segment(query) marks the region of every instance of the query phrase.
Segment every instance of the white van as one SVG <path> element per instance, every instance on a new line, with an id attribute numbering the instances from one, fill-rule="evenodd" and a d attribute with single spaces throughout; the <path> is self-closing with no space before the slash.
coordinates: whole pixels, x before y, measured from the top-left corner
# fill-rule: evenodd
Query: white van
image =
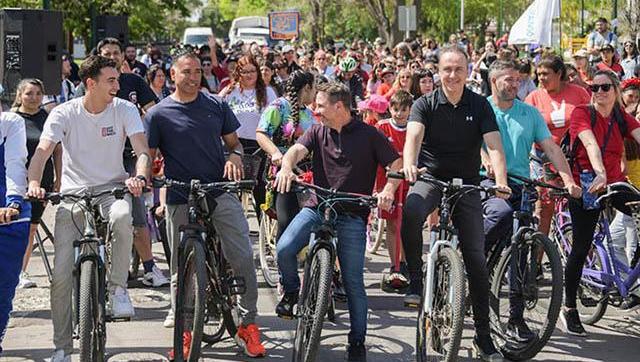
<path id="1" fill-rule="evenodd" d="M 229 41 L 232 46 L 240 40 L 246 43 L 255 42 L 261 45 L 270 45 L 269 28 L 268 17 L 252 16 L 242 17 L 234 19 L 229 30 Z"/>
<path id="2" fill-rule="evenodd" d="M 196 46 L 200 46 L 208 43 L 209 36 L 213 35 L 212 29 L 208 27 L 190 27 L 185 29 L 182 40 L 182 44 L 188 44 Z"/>

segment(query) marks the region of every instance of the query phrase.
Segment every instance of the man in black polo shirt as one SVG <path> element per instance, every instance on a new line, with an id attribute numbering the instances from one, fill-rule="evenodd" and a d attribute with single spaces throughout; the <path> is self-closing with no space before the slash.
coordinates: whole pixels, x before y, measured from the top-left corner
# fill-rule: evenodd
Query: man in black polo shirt
<path id="1" fill-rule="evenodd" d="M 386 138 L 373 127 L 351 118 L 351 94 L 346 86 L 336 82 L 319 85 L 316 98 L 317 110 L 321 117 L 322 124 L 313 125 L 283 157 L 281 170 L 277 176 L 276 183 L 279 192 L 289 192 L 292 180 L 296 178 L 292 170 L 309 152 L 313 153 L 312 159 L 315 185 L 347 192 L 371 195 L 378 165 L 389 168 L 394 171 L 401 168 L 401 159 Z M 337 252 L 344 284 L 347 295 L 351 327 L 349 336 L 348 361 L 366 361 L 364 344 L 367 320 L 367 301 L 363 278 L 366 227 L 369 209 L 365 207 L 338 208 L 336 227 L 338 238 Z M 293 306 L 297 303 L 300 282 L 297 270 L 297 254 L 309 241 L 311 229 L 323 221 L 314 209 L 316 205 L 314 200 L 301 210 L 281 236 L 277 245 L 277 254 L 282 283 L 285 294 L 275 310 L 278 316 L 292 318 Z M 378 206 L 387 211 L 391 206 L 399 180 L 390 180 L 378 197 Z"/>
<path id="2" fill-rule="evenodd" d="M 416 101 L 411 109 L 403 155 L 403 162 L 406 180 L 415 183 L 419 169 L 424 169 L 426 173 L 435 178 L 446 181 L 460 177 L 465 184 L 480 184 L 479 170 L 481 162 L 480 151 L 482 144 L 486 144 L 496 178 L 497 197 L 507 198 L 510 193 L 507 183 L 505 160 L 499 131 L 493 111 L 487 100 L 465 88 L 465 81 L 467 77 L 468 61 L 467 54 L 455 46 L 440 50 L 439 72 L 442 87 Z M 453 213 L 454 224 L 458 230 L 471 294 L 476 332 L 474 344 L 478 346 L 482 360 L 500 361 L 502 357 L 495 348 L 489 335 L 488 280 L 484 250 L 484 237 L 481 200 L 478 191 L 462 196 Z M 410 276 L 410 288 L 405 299 L 405 304 L 418 305 L 422 294 L 422 227 L 426 218 L 438 205 L 442 196 L 442 190 L 431 184 L 419 180 L 411 188 L 404 205 L 401 234 Z"/>

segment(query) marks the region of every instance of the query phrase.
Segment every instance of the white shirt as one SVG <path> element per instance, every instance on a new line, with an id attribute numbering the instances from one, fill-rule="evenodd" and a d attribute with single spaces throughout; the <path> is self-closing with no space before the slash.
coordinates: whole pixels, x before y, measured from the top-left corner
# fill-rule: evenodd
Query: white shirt
<path id="1" fill-rule="evenodd" d="M 105 110 L 98 114 L 91 114 L 85 108 L 82 102 L 85 97 L 80 97 L 65 103 L 53 109 L 44 126 L 41 138 L 57 143 L 61 141 L 63 150 L 61 192 L 72 192 L 88 187 L 105 185 L 124 181 L 128 177 L 123 165 L 123 154 L 126 138 L 138 133 L 144 133 L 143 125 L 137 109 L 133 103 L 117 98 L 110 103 Z"/>
<path id="2" fill-rule="evenodd" d="M 225 99 L 240 123 L 240 128 L 236 131 L 239 137 L 240 138 L 254 140 L 256 139 L 256 131 L 262 112 L 270 104 L 278 97 L 275 92 L 271 87 L 267 87 L 266 96 L 267 94 L 266 104 L 260 109 L 258 108 L 255 89 L 241 91 L 240 87 L 236 87 L 232 92 L 225 97 Z"/>
<path id="3" fill-rule="evenodd" d="M 14 113 L 6 112 L 0 113 L 0 152 L 4 152 L 4 163 L 1 167 L 0 174 L 4 177 L 0 181 L 0 190 L 4 188 L 6 191 L 4 195 L 0 195 L 3 198 L 11 196 L 15 196 L 24 197 L 27 187 L 27 172 L 26 168 L 27 156 L 25 122 L 20 116 Z"/>

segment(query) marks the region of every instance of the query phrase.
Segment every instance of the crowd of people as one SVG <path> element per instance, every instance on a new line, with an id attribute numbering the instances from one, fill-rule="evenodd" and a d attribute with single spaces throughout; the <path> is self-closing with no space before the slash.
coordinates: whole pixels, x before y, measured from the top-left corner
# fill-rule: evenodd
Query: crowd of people
<path id="1" fill-rule="evenodd" d="M 152 163 L 162 159 L 164 176 L 175 180 L 208 182 L 243 178 L 243 154 L 263 154 L 253 194 L 257 207 L 274 211 L 277 219 L 277 255 L 283 293 L 275 312 L 286 319 L 294 315 L 300 287 L 296 254 L 307 244 L 311 228 L 320 222 L 311 200 L 302 206 L 290 188 L 299 162 L 307 162 L 317 186 L 378 196 L 380 217 L 387 220 L 387 246 L 391 263 L 382 283 L 404 293 L 406 304 L 419 304 L 422 288 L 422 231 L 441 199 L 441 190 L 416 178 L 422 171 L 442 181 L 460 177 L 466 183 L 496 186 L 497 196 L 482 203 L 478 192 L 463 196 L 454 215 L 469 283 L 476 334 L 473 341 L 484 360 L 502 360 L 490 337 L 486 253 L 488 246 L 510 235 L 510 215 L 519 208 L 519 184 L 507 178 L 507 173 L 550 181 L 566 188 L 572 198 L 568 206 L 574 226 L 573 246 L 565 268 L 565 304 L 561 316 L 569 334 L 585 335 L 576 307 L 576 291 L 600 211 L 582 203 L 582 195 L 602 192 L 608 183 L 627 180 L 640 187 L 640 54 L 635 40 L 620 42 L 601 17 L 584 47 L 567 56 L 542 47 L 520 48 L 488 33 L 481 47 L 474 47 L 462 30 L 440 46 L 432 39 L 407 39 L 392 47 L 379 37 L 372 44 L 358 39 L 347 45 L 298 42 L 274 48 L 251 43 L 221 44 L 212 36 L 207 46 L 179 45 L 166 55 L 153 45 L 139 58 L 136 47 L 111 38 L 103 39 L 79 67 L 68 57 L 63 58 L 61 88 L 51 94 L 37 78 L 21 80 L 11 111 L 0 114 L 0 152 L 4 161 L 0 171 L 0 337 L 5 332 L 15 288 L 36 287 L 26 274 L 34 236 L 45 207 L 41 202 L 25 202 L 51 191 L 63 192 L 98 191 L 125 184 L 131 191 L 133 198 L 100 200 L 115 231 L 112 271 L 109 276 L 110 314 L 121 317 L 133 316 L 134 310 L 127 292 L 127 273 L 132 246 L 139 253 L 144 268 L 143 283 L 154 288 L 170 284 L 172 307 L 163 323 L 168 329 L 174 326 L 177 254 L 173 252 L 168 279 L 154 262 L 142 193 L 152 176 Z M 242 319 L 235 340 L 251 358 L 266 355 L 257 323 L 257 281 L 248 224 L 240 201 L 230 194 L 218 193 L 212 221 L 221 235 L 224 252 L 235 274 L 244 277 L 247 292 L 239 298 Z M 336 222 L 339 238 L 338 257 L 350 318 L 348 360 L 366 360 L 367 299 L 363 279 L 364 258 L 369 209 L 342 209 Z M 55 350 L 51 361 L 69 361 L 73 352 L 71 314 L 72 241 L 81 235 L 71 224 L 81 211 L 63 203 L 55 212 L 55 254 L 51 298 Z M 187 221 L 186 199 L 171 190 L 161 192 L 156 214 L 166 218 L 170 245 L 174 251 L 179 241 L 179 227 Z M 637 256 L 635 224 L 624 198 L 613 203 L 619 211 L 611 230 L 630 265 Z M 519 308 L 512 308 L 507 330 L 513 336 L 526 339 L 532 336 Z M 541 197 L 536 206 L 541 232 L 548 235 L 554 206 L 551 198 Z M 640 294 L 626 298 L 621 309 L 632 310 L 640 305 Z M 386 172 L 404 170 L 406 182 L 386 178 Z M 570 163 L 563 152 L 570 144 L 575 153 Z M 542 163 L 530 163 L 530 152 Z"/>

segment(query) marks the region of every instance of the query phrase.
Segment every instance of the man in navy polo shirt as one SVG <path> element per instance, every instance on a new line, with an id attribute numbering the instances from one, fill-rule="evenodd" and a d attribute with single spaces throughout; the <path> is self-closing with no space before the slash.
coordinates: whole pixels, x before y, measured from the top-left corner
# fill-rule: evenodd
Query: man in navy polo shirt
<path id="1" fill-rule="evenodd" d="M 323 123 L 314 125 L 305 132 L 283 157 L 281 169 L 277 176 L 276 183 L 279 192 L 289 192 L 292 180 L 297 179 L 292 170 L 309 152 L 313 153 L 312 159 L 315 185 L 345 192 L 371 195 L 373 189 L 378 165 L 397 171 L 401 166 L 401 159 L 386 138 L 373 127 L 351 117 L 351 93 L 345 85 L 335 82 L 319 85 L 316 98 L 317 110 Z M 336 225 L 338 239 L 337 252 L 348 302 L 351 327 L 349 335 L 348 361 L 364 361 L 366 354 L 364 344 L 367 320 L 367 300 L 363 278 L 366 226 L 369 209 L 360 207 L 349 208 L 343 207 L 338 210 Z M 297 254 L 309 241 L 311 229 L 323 221 L 313 209 L 316 205 L 312 203 L 301 210 L 284 232 L 278 242 L 277 254 L 282 283 L 285 294 L 275 310 L 280 317 L 292 317 L 293 306 L 297 303 L 300 284 L 297 271 Z M 378 206 L 388 211 L 400 181 L 391 179 L 378 196 Z"/>
<path id="2" fill-rule="evenodd" d="M 236 180 L 242 179 L 242 148 L 236 132 L 240 125 L 227 103 L 220 99 L 200 92 L 200 83 L 202 72 L 200 61 L 194 52 L 184 51 L 176 55 L 171 70 L 171 76 L 176 85 L 176 91 L 150 110 L 145 117 L 145 124 L 149 141 L 151 158 L 155 157 L 158 149 L 165 158 L 165 177 L 187 183 L 196 178 L 204 183 L 217 182 L 226 178 Z M 220 192 L 214 196 L 217 205 L 211 216 L 211 221 L 215 226 L 221 239 L 222 249 L 236 276 L 244 278 L 247 291 L 238 298 L 243 319 L 235 339 L 249 357 L 265 356 L 265 349 L 260 340 L 260 332 L 254 321 L 257 313 L 257 283 L 248 224 L 239 201 L 234 195 Z M 177 247 L 180 241 L 179 226 L 187 223 L 187 199 L 169 188 L 167 195 L 166 208 L 168 236 L 172 250 L 171 272 L 172 310 L 165 321 L 165 326 L 172 327 L 177 277 Z M 231 154 L 229 161 L 225 161 L 221 138 Z"/>

